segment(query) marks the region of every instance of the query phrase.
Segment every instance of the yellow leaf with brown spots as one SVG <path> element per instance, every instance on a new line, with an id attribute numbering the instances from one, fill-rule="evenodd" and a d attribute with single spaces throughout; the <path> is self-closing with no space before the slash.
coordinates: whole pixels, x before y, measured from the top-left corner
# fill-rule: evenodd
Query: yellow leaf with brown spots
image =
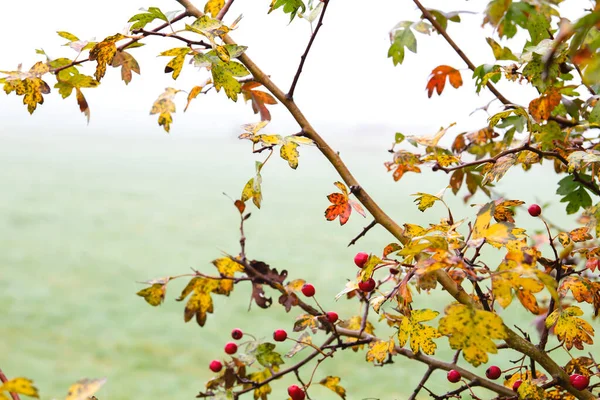
<path id="1" fill-rule="evenodd" d="M 495 181 L 498 182 L 506 173 L 516 162 L 517 158 L 514 154 L 508 154 L 497 159 L 495 163 L 491 164 L 491 169 L 487 170 L 484 178 L 482 182 L 482 186 Z"/>
<path id="2" fill-rule="evenodd" d="M 425 193 L 424 193 L 418 192 L 420 193 L 413 194 L 413 196 L 419 196 L 413 201 L 416 202 L 419 210 L 423 212 L 427 209 L 433 206 L 436 201 L 441 201 L 441 198 L 440 198 L 436 196 Z"/>
<path id="3" fill-rule="evenodd" d="M 569 361 L 564 368 L 565 372 L 570 375 L 575 374 L 579 374 L 584 376 L 589 377 L 594 374 L 591 370 L 595 365 L 593 360 L 589 357 L 581 356 L 583 357 L 574 358 Z"/>
<path id="4" fill-rule="evenodd" d="M 211 293 L 219 289 L 220 285 L 219 280 L 200 277 L 193 277 L 183 291 L 177 301 L 181 301 L 191 294 L 184 311 L 184 321 L 189 322 L 195 315 L 197 323 L 201 326 L 204 326 L 208 313 L 213 313 L 213 302 L 211 297 Z"/>
<path id="5" fill-rule="evenodd" d="M 164 300 L 166 292 L 166 284 L 160 283 L 154 283 L 154 284 L 137 292 L 137 295 L 143 297 L 149 304 L 153 306 L 157 306 L 161 304 Z"/>
<path id="6" fill-rule="evenodd" d="M 588 322 L 578 317 L 583 315 L 583 311 L 577 306 L 571 306 L 566 308 L 553 311 L 546 319 L 545 325 L 549 328 L 555 325 L 554 332 L 560 341 L 564 343 L 565 347 L 569 350 L 574 346 L 579 350 L 583 350 L 583 343 L 589 344 L 593 344 L 594 329 Z"/>
<path id="7" fill-rule="evenodd" d="M 247 379 L 250 381 L 260 383 L 266 380 L 272 376 L 271 369 L 265 368 L 264 370 L 257 372 L 252 373 L 247 376 Z M 268 400 L 268 396 L 272 390 L 269 384 L 266 384 L 254 390 L 254 400 Z M 276 366 L 272 366 L 272 370 L 276 372 L 280 369 Z M 253 384 L 244 384 L 245 389 L 253 386 Z"/>
<path id="8" fill-rule="evenodd" d="M 536 122 L 541 122 L 547 120 L 551 116 L 551 112 L 555 109 L 554 108 L 560 104 L 562 96 L 554 87 L 550 87 L 547 91 L 538 98 L 534 99 L 529 104 L 529 112 Z"/>
<path id="9" fill-rule="evenodd" d="M 101 379 L 83 379 L 78 381 L 72 385 L 70 387 L 67 395 L 66 400 L 85 400 L 96 393 L 106 382 L 106 377 Z"/>
<path id="10" fill-rule="evenodd" d="M 514 223 L 514 212 L 511 208 L 525 203 L 519 200 L 505 200 L 496 205 L 493 216 L 496 221 L 501 222 L 509 222 Z"/>
<path id="11" fill-rule="evenodd" d="M 98 43 L 90 50 L 89 57 L 90 61 L 97 61 L 97 65 L 95 75 L 97 81 L 100 81 L 105 75 L 107 65 L 112 63 L 114 57 L 117 51 L 116 42 L 124 38 L 120 33 L 106 38 L 102 41 Z"/>
<path id="12" fill-rule="evenodd" d="M 422 352 L 429 355 L 433 355 L 437 347 L 433 339 L 441 336 L 437 329 L 420 322 L 429 321 L 435 318 L 439 313 L 436 311 L 425 309 L 421 310 L 412 310 L 409 317 L 403 316 L 402 320 L 399 326 L 398 337 L 400 347 L 404 347 L 410 335 L 410 344 L 411 350 L 415 353 Z"/>
<path id="13" fill-rule="evenodd" d="M 562 280 L 558 292 L 559 290 L 560 295 L 564 297 L 570 289 L 574 299 L 578 302 L 586 302 L 592 304 L 596 296 L 600 295 L 600 283 L 591 281 L 587 278 L 575 275 L 570 275 Z"/>
<path id="14" fill-rule="evenodd" d="M 132 81 L 132 71 L 140 75 L 140 68 L 138 63 L 136 59 L 129 53 L 125 51 L 117 51 L 112 60 L 111 65 L 116 68 L 121 66 L 121 77 L 123 81 L 127 84 Z"/>
<path id="15" fill-rule="evenodd" d="M 528 380 L 524 380 L 517 390 L 518 398 L 521 400 L 546 400 L 545 394 L 545 390 L 541 387 L 537 385 L 533 382 Z"/>
<path id="16" fill-rule="evenodd" d="M 581 242 L 593 239 L 592 235 L 589 232 L 589 227 L 582 227 L 573 230 L 569 232 L 569 237 L 575 242 Z"/>
<path id="17" fill-rule="evenodd" d="M 229 53 L 225 46 L 218 45 L 215 47 L 215 51 L 219 59 L 224 62 L 227 63 L 229 62 L 231 58 Z"/>
<path id="18" fill-rule="evenodd" d="M 379 364 L 383 363 L 394 350 L 394 342 L 393 338 L 388 341 L 374 341 L 369 344 L 369 349 L 366 355 L 366 359 L 368 362 L 379 363 Z"/>
<path id="19" fill-rule="evenodd" d="M 209 14 L 214 18 L 216 18 L 219 12 L 223 7 L 225 3 L 225 0 L 209 0 L 206 4 L 204 8 L 204 12 L 205 14 Z"/>
<path id="20" fill-rule="evenodd" d="M 38 389 L 33 385 L 33 381 L 29 379 L 23 377 L 20 377 L 9 380 L 0 386 L 0 393 L 3 391 L 15 393 L 20 394 L 31 397 L 39 398 Z"/>
<path id="21" fill-rule="evenodd" d="M 341 380 L 339 377 L 331 376 L 327 376 L 327 377 L 323 379 L 318 383 L 328 388 L 345 400 L 346 398 L 346 390 L 341 386 L 339 384 Z"/>
<path id="22" fill-rule="evenodd" d="M 497 348 L 493 340 L 496 339 L 505 339 L 507 335 L 502 319 L 497 315 L 491 312 L 480 310 L 461 304 L 453 304 L 445 308 L 446 317 L 441 318 L 438 329 L 441 334 L 449 337 L 449 343 L 451 347 L 456 350 L 461 349 L 464 359 L 476 367 L 488 361 L 488 353 L 497 354 Z"/>
<path id="23" fill-rule="evenodd" d="M 182 47 L 178 48 L 173 48 L 162 52 L 159 56 L 169 56 L 173 57 L 168 63 L 165 69 L 165 73 L 172 73 L 172 78 L 175 80 L 179 76 L 183 66 L 185 60 L 185 56 L 191 51 L 188 47 Z"/>
<path id="24" fill-rule="evenodd" d="M 316 333 L 319 325 L 317 317 L 313 316 L 309 314 L 303 314 L 298 316 L 294 324 L 293 331 L 295 332 L 299 332 L 308 328 L 314 333 Z"/>
<path id="25" fill-rule="evenodd" d="M 521 268 L 513 261 L 506 260 L 501 263 L 496 271 L 492 276 L 492 291 L 494 298 L 503 308 L 507 308 L 511 304 L 512 300 L 513 292 L 525 308 L 534 314 L 538 315 L 540 311 L 536 298 L 533 294 L 541 292 L 544 288 L 544 284 L 534 277 L 528 277 L 526 269 Z"/>

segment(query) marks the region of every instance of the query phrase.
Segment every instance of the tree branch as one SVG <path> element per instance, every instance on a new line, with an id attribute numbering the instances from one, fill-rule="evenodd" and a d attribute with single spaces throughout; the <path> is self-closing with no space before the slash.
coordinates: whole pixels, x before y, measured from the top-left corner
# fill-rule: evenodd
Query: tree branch
<path id="1" fill-rule="evenodd" d="M 416 387 L 411 395 L 408 400 L 416 400 L 416 397 L 427 381 L 435 370 L 436 369 L 430 366 L 422 378 L 417 387 Z"/>
<path id="2" fill-rule="evenodd" d="M 8 380 L 8 379 L 1 369 L 0 370 L 0 380 L 3 384 L 9 381 Z M 20 400 L 20 398 L 18 394 L 13 392 L 10 392 L 11 398 L 14 400 Z"/>
<path id="3" fill-rule="evenodd" d="M 256 65 L 245 51 L 238 59 L 251 72 L 255 79 L 271 92 L 289 111 L 307 137 L 313 140 L 317 147 L 333 166 L 348 187 L 357 186 L 354 194 L 376 220 L 380 224 L 402 243 L 406 243 L 408 239 L 404 234 L 403 228 L 387 215 L 358 182 L 340 157 L 316 131 L 293 100 L 287 97 L 285 93 Z M 588 391 L 578 391 L 570 384 L 568 376 L 548 355 L 541 352 L 538 348 L 519 336 L 509 328 L 505 327 L 508 337 L 505 342 L 512 348 L 533 358 L 571 393 L 581 400 L 595 400 L 593 395 Z M 435 275 L 437 280 L 447 292 L 462 304 L 474 306 L 474 302 L 467 292 L 450 277 L 447 272 L 442 269 L 437 269 Z M 435 360 L 420 354 L 415 354 L 404 349 L 398 348 L 398 353 L 404 354 L 422 362 L 431 361 L 441 369 L 457 369 L 467 379 L 474 379 L 475 375 L 468 371 L 454 365 Z M 187 9 L 188 14 L 199 18 L 204 14 L 187 0 L 176 0 Z M 484 380 L 483 383 L 496 389 L 490 389 L 498 393 L 508 394 L 509 389 Z M 229 35 L 223 35 L 222 39 L 227 44 L 237 44 Z M 511 390 L 509 395 L 515 395 Z M 341 328 L 337 328 L 340 333 Z"/>
<path id="4" fill-rule="evenodd" d="M 156 31 L 148 31 L 143 29 L 139 29 L 132 32 L 133 34 L 140 33 L 143 37 L 150 36 L 156 36 L 172 38 L 177 39 L 184 42 L 189 46 L 194 45 L 202 46 L 207 49 L 212 48 L 210 44 L 203 41 L 204 40 L 197 41 L 191 40 L 176 34 L 168 33 L 164 33 Z"/>
<path id="5" fill-rule="evenodd" d="M 323 8 L 316 28 L 312 34 L 305 51 L 303 55 L 301 56 L 301 60 L 297 70 L 290 88 L 286 96 L 288 99 L 292 100 L 297 83 L 303 68 L 305 62 L 309 52 L 316 37 L 323 23 L 324 16 L 330 0 L 323 0 Z"/>
<path id="6" fill-rule="evenodd" d="M 217 20 L 222 20 L 228 11 L 234 1 L 235 0 L 228 0 L 221 10 L 219 12 L 217 16 L 216 17 Z"/>

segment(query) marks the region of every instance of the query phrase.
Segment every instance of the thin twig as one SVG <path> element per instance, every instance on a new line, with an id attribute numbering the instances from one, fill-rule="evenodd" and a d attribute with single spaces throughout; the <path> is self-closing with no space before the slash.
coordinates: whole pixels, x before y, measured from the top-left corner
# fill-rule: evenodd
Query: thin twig
<path id="1" fill-rule="evenodd" d="M 195 45 L 199 46 L 203 46 L 203 47 L 208 49 L 213 47 L 208 43 L 207 43 L 202 40 L 199 41 L 191 40 L 176 34 L 159 32 L 155 31 L 148 31 L 143 29 L 133 31 L 134 34 L 140 34 L 144 37 L 149 36 L 155 36 L 171 38 L 179 40 L 185 42 L 189 46 Z"/>
<path id="2" fill-rule="evenodd" d="M 222 20 L 234 1 L 235 0 L 228 0 L 223 7 L 219 12 L 216 17 L 217 20 Z"/>
<path id="3" fill-rule="evenodd" d="M 0 380 L 3 384 L 9 381 L 8 380 L 8 379 L 1 369 L 0 370 Z M 20 400 L 20 398 L 18 394 L 13 392 L 10 392 L 11 398 L 14 400 Z"/>
<path id="4" fill-rule="evenodd" d="M 301 56 L 301 60 L 298 67 L 292 83 L 290 88 L 287 93 L 286 97 L 291 100 L 293 99 L 294 92 L 297 84 L 305 62 L 309 52 L 316 37 L 320 29 L 323 24 L 323 19 L 327 9 L 330 0 L 323 0 L 323 8 L 316 28 L 312 34 L 305 51 L 303 55 Z"/>
<path id="5" fill-rule="evenodd" d="M 424 386 L 427 381 L 435 370 L 435 368 L 433 367 L 429 367 L 420 381 L 417 387 L 416 387 L 411 395 L 408 400 L 415 400 L 417 395 Z"/>
<path id="6" fill-rule="evenodd" d="M 367 234 L 367 232 L 375 226 L 377 225 L 377 221 L 375 220 L 373 220 L 370 224 L 363 228 L 363 229 L 356 237 L 352 239 L 348 245 L 348 247 L 349 247 L 355 244 L 359 239 Z"/>

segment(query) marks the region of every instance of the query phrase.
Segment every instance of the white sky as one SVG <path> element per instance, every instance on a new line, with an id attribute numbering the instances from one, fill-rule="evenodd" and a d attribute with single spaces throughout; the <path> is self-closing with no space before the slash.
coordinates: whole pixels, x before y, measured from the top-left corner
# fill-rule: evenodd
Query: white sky
<path id="1" fill-rule="evenodd" d="M 405 133 L 432 132 L 455 121 L 460 123 L 451 131 L 453 135 L 462 131 L 481 128 L 488 117 L 484 112 L 470 113 L 493 98 L 486 89 L 479 95 L 474 94 L 470 71 L 440 36 L 417 35 L 418 55 L 408 52 L 403 65 L 395 67 L 387 57 L 389 29 L 402 20 L 417 20 L 420 14 L 410 0 L 379 0 L 375 2 L 332 0 L 322 29 L 305 66 L 295 96 L 300 107 L 317 128 L 335 125 L 360 130 L 365 139 L 372 135 L 385 135 L 387 143 L 397 130 Z M 164 134 L 156 123 L 156 117 L 148 115 L 153 100 L 168 86 L 188 90 L 205 79 L 205 75 L 186 63 L 180 78 L 175 82 L 163 70 L 169 58 L 155 56 L 161 51 L 182 45 L 177 40 L 149 38 L 145 47 L 131 50 L 141 65 L 142 76 L 135 75 L 128 87 L 121 81 L 119 69 L 110 68 L 100 87 L 83 91 L 91 107 L 91 121 L 88 127 L 72 96 L 64 101 L 54 89 L 31 118 L 20 99 L 0 93 L 0 133 L 49 130 L 80 131 L 85 134 L 113 132 L 118 133 Z M 51 57 L 74 56 L 74 51 L 60 45 L 65 41 L 54 33 L 58 30 L 69 31 L 82 39 L 101 38 L 124 30 L 128 19 L 141 7 L 158 6 L 165 12 L 182 8 L 173 0 L 133 1 L 31 0 L 4 2 L 2 7 L 5 17 L 0 25 L 0 69 L 12 70 L 21 62 L 26 69 L 39 59 L 34 50 L 42 47 Z M 240 28 L 231 35 L 241 44 L 249 46 L 248 54 L 285 89 L 289 86 L 310 34 L 308 22 L 299 19 L 288 25 L 288 17 L 279 10 L 267 16 L 269 0 L 236 0 L 225 20 L 228 24 L 242 12 L 244 16 Z M 225 98 L 225 94 L 211 91 L 210 95 L 198 98 L 184 116 L 185 94 L 179 94 L 172 134 L 216 135 L 237 133 L 240 124 L 259 120 L 252 114 L 250 105 L 234 104 Z M 476 65 L 493 62 L 493 55 L 484 39 L 492 30 L 478 31 L 483 15 L 463 14 L 464 24 L 451 24 L 448 31 Z M 425 87 L 430 71 L 439 64 L 447 64 L 463 70 L 464 86 L 457 90 L 447 85 L 443 95 L 427 98 Z M 295 132 L 296 126 L 282 106 L 272 108 L 273 120 L 269 130 L 287 134 Z M 445 10 L 481 10 L 487 2 L 448 0 L 441 2 L 424 0 L 426 7 L 441 7 Z M 526 104 L 536 95 L 533 91 L 523 92 L 519 84 L 501 84 L 499 89 L 513 101 Z M 583 0 L 567 0 L 563 4 L 566 13 L 573 17 L 590 2 Z M 83 71 L 91 76 L 94 66 L 90 62 Z M 198 8 L 203 8 L 204 1 L 197 1 Z"/>

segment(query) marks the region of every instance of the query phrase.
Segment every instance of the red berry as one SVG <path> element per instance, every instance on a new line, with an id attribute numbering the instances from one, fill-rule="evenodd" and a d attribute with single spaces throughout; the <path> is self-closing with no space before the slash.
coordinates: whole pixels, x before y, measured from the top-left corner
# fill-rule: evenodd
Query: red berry
<path id="1" fill-rule="evenodd" d="M 241 329 L 237 328 L 236 328 L 232 330 L 231 334 L 232 338 L 236 340 L 240 340 L 243 336 L 243 333 Z"/>
<path id="2" fill-rule="evenodd" d="M 495 380 L 499 378 L 501 375 L 501 369 L 497 366 L 490 366 L 486 371 L 486 377 L 489 379 Z"/>
<path id="3" fill-rule="evenodd" d="M 540 215 L 542 211 L 540 206 L 536 204 L 533 204 L 529 206 L 528 211 L 531 216 L 536 217 Z"/>
<path id="4" fill-rule="evenodd" d="M 512 390 L 516 392 L 521 385 L 522 384 L 522 380 L 519 380 L 515 381 L 513 385 Z"/>
<path id="5" fill-rule="evenodd" d="M 213 360 L 209 365 L 210 370 L 216 373 L 220 371 L 222 371 L 221 370 L 223 366 L 220 360 Z"/>
<path id="6" fill-rule="evenodd" d="M 287 333 L 285 330 L 279 329 L 274 331 L 273 337 L 275 341 L 281 342 L 287 339 Z"/>
<path id="7" fill-rule="evenodd" d="M 226 344 L 224 349 L 227 354 L 231 355 L 236 353 L 238 348 L 237 344 L 233 342 L 230 342 Z"/>
<path id="8" fill-rule="evenodd" d="M 459 382 L 461 379 L 461 373 L 455 370 L 450 370 L 447 374 L 447 378 L 449 382 L 454 383 Z"/>
<path id="9" fill-rule="evenodd" d="M 578 390 L 584 390 L 588 387 L 589 383 L 589 378 L 585 376 L 578 374 L 574 374 L 570 376 L 570 382 L 574 388 L 575 387 Z"/>
<path id="10" fill-rule="evenodd" d="M 305 393 L 299 386 L 295 385 L 292 385 L 288 387 L 288 393 L 292 400 L 304 400 L 305 398 Z"/>
<path id="11" fill-rule="evenodd" d="M 304 295 L 308 297 L 311 297 L 315 295 L 315 289 L 313 285 L 311 284 L 304 284 L 301 290 Z"/>
<path id="12" fill-rule="evenodd" d="M 358 286 L 360 290 L 367 293 L 372 291 L 375 289 L 376 283 L 373 278 L 369 278 L 367 281 L 363 281 L 359 282 Z"/>
<path id="13" fill-rule="evenodd" d="M 368 253 L 360 252 L 355 255 L 354 260 L 355 264 L 360 268 L 364 267 L 369 257 Z"/>
<path id="14" fill-rule="evenodd" d="M 326 315 L 328 321 L 333 324 L 334 323 L 339 319 L 338 315 L 336 312 L 330 311 L 331 312 L 327 312 Z"/>

